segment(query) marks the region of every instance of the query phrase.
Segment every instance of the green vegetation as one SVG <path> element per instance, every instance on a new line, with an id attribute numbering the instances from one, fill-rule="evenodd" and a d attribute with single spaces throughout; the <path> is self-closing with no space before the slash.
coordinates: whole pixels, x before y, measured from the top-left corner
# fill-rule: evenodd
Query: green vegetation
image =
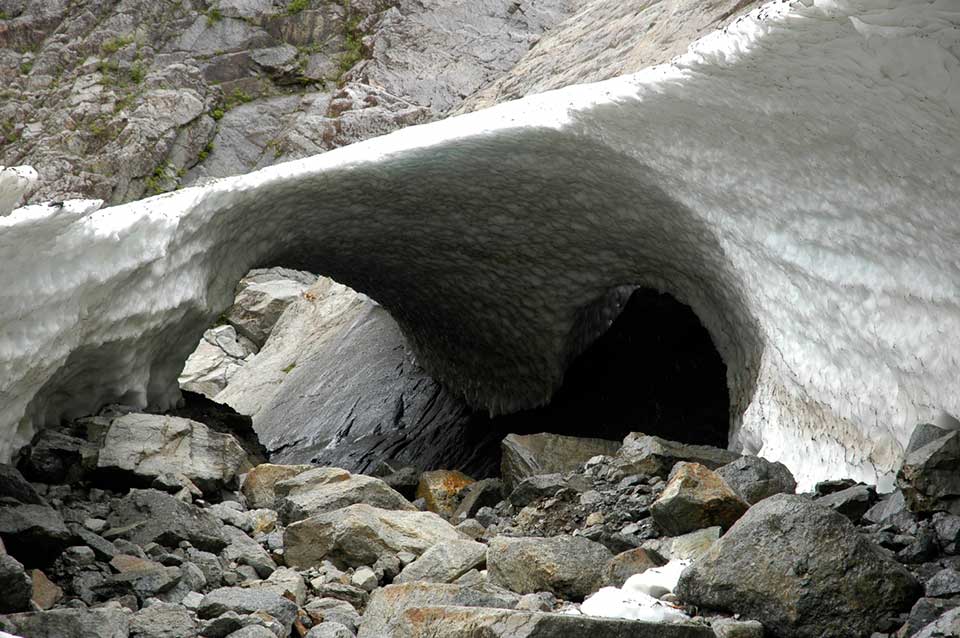
<path id="1" fill-rule="evenodd" d="M 287 6 L 287 13 L 291 15 L 296 14 L 308 8 L 309 6 L 309 0 L 290 0 Z"/>
<path id="2" fill-rule="evenodd" d="M 19 67 L 21 74 L 26 75 L 30 72 L 33 66 L 33 62 L 23 62 Z"/>
<path id="3" fill-rule="evenodd" d="M 145 71 L 142 64 L 139 61 L 133 64 L 130 70 L 130 80 L 136 84 L 141 84 L 145 76 Z"/>
<path id="4" fill-rule="evenodd" d="M 208 26 L 212 26 L 219 22 L 223 19 L 223 14 L 219 8 L 214 7 L 209 9 L 206 13 L 207 23 Z"/>
<path id="5" fill-rule="evenodd" d="M 344 34 L 345 38 L 345 52 L 340 56 L 339 61 L 340 78 L 358 62 L 363 59 L 361 34 L 358 27 L 362 19 L 361 15 L 354 13 L 349 0 L 344 0 L 345 20 Z"/>
<path id="6" fill-rule="evenodd" d="M 292 363 L 287 366 L 281 369 L 286 374 L 290 373 L 296 366 L 296 363 Z"/>
<path id="7" fill-rule="evenodd" d="M 4 144 L 16 142 L 20 138 L 20 134 L 16 129 L 16 122 L 12 119 L 0 121 L 0 143 Z"/>
<path id="8" fill-rule="evenodd" d="M 221 118 L 226 111 L 231 109 L 240 104 L 248 103 L 254 99 L 253 96 L 238 88 L 234 90 L 232 94 L 226 98 L 225 102 L 222 109 L 215 109 L 213 113 L 217 111 L 221 111 Z M 220 119 L 213 114 L 214 119 Z"/>
<path id="9" fill-rule="evenodd" d="M 212 141 L 207 143 L 203 149 L 199 152 L 198 157 L 198 162 L 204 161 L 214 149 L 214 145 L 213 145 Z"/>
<path id="10" fill-rule="evenodd" d="M 7 20 L 8 18 L 7 14 L 4 11 L 0 10 L 0 20 Z"/>
<path id="11" fill-rule="evenodd" d="M 222 119 L 224 115 L 224 110 L 220 108 L 216 108 L 211 111 L 211 116 L 216 122 Z"/>
<path id="12" fill-rule="evenodd" d="M 101 45 L 101 50 L 108 55 L 113 54 L 134 41 L 133 37 L 128 35 L 109 39 Z"/>

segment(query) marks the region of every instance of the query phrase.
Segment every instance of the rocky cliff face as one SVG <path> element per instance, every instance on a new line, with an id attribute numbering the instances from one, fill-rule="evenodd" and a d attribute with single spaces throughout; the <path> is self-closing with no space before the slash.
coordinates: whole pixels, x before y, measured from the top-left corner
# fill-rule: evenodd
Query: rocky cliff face
<path id="1" fill-rule="evenodd" d="M 321 152 L 445 114 L 466 97 L 505 73 L 545 32 L 575 8 L 570 0 L 456 2 L 284 0 L 231 0 L 159 2 L 140 0 L 103 0 L 32 2 L 1 0 L 0 17 L 0 165 L 30 164 L 40 172 L 40 184 L 30 201 L 86 197 L 119 203 Z"/>

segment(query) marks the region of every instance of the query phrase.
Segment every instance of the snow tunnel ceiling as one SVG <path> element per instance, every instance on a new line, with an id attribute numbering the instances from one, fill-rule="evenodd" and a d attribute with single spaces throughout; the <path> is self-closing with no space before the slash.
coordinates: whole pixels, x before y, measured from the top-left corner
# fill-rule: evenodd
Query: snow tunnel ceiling
<path id="1" fill-rule="evenodd" d="M 280 264 L 324 273 L 377 299 L 397 319 L 427 370 L 474 405 L 501 414 L 547 401 L 573 357 L 603 330 L 620 297 L 607 291 L 641 285 L 670 293 L 699 316 L 727 366 L 731 445 L 788 464 L 802 482 L 839 474 L 887 484 L 913 424 L 960 408 L 956 379 L 960 356 L 960 211 L 960 15 L 943 2 L 844 1 L 771 3 L 698 42 L 672 63 L 610 81 L 545 93 L 212 184 L 103 210 L 90 201 L 22 208 L 0 219 L 0 449 L 5 458 L 43 424 L 92 412 L 110 401 L 166 406 L 178 399 L 177 374 L 203 330 L 231 301 L 234 285 L 252 265 Z"/>

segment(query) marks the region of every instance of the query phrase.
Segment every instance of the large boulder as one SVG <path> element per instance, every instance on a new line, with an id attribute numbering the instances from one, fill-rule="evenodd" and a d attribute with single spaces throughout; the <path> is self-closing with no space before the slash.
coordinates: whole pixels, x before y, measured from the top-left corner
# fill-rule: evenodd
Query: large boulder
<path id="1" fill-rule="evenodd" d="M 550 538 L 528 537 L 515 538 L 499 536 L 490 541 L 487 557 L 488 571 L 490 581 L 521 594 L 549 591 L 561 597 L 574 600 L 582 599 L 599 588 L 602 583 L 605 565 L 614 556 L 605 546 L 585 538 L 577 536 L 558 536 Z"/>
<path id="2" fill-rule="evenodd" d="M 233 612 L 243 615 L 265 612 L 278 621 L 285 629 L 289 633 L 297 613 L 298 608 L 296 603 L 272 591 L 264 589 L 255 589 L 236 587 L 224 587 L 213 590 L 204 596 L 197 609 L 197 615 L 204 619 L 214 618 L 226 613 Z"/>
<path id="3" fill-rule="evenodd" d="M 134 613 L 130 620 L 131 638 L 195 638 L 198 634 L 198 624 L 193 613 L 180 604 L 154 602 L 148 606 Z"/>
<path id="4" fill-rule="evenodd" d="M 717 473 L 743 500 L 752 505 L 772 495 L 782 493 L 795 494 L 797 484 L 790 470 L 783 463 L 769 461 L 760 456 L 744 456 L 717 469 Z"/>
<path id="5" fill-rule="evenodd" d="M 251 467 L 246 453 L 233 436 L 216 432 L 201 423 L 187 419 L 162 415 L 131 413 L 113 419 L 104 437 L 96 466 L 102 471 L 123 471 L 148 481 L 165 474 L 185 476 L 204 491 L 212 491 L 233 483 L 238 475 Z"/>
<path id="6" fill-rule="evenodd" d="M 502 588 L 486 583 L 468 585 L 456 584 L 422 583 L 421 582 L 389 585 L 375 591 L 371 597 L 361 621 L 358 638 L 383 638 L 396 636 L 403 619 L 404 611 L 411 608 L 422 608 L 449 605 L 464 607 L 490 607 L 510 609 L 515 608 L 520 599 L 518 595 Z"/>
<path id="7" fill-rule="evenodd" d="M 960 464 L 960 431 L 952 431 L 923 445 L 906 455 L 902 466 L 897 476 L 897 483 L 902 491 L 910 509 L 915 512 L 926 512 L 945 511 L 955 514 L 960 514 L 960 472 L 956 472 Z"/>
<path id="8" fill-rule="evenodd" d="M 619 442 L 602 439 L 574 437 L 545 433 L 526 435 L 510 434 L 502 440 L 501 476 L 507 489 L 511 490 L 524 478 L 541 474 L 561 473 L 574 470 L 591 458 L 598 455 L 612 456 L 620 447 Z"/>
<path id="9" fill-rule="evenodd" d="M 72 536 L 61 514 L 51 507 L 44 505 L 15 503 L 7 505 L 0 505 L 0 539 L 6 547 L 8 553 L 27 566 L 43 565 L 51 563 L 68 544 Z"/>
<path id="10" fill-rule="evenodd" d="M 960 607 L 948 611 L 922 629 L 919 633 L 915 634 L 914 638 L 945 638 L 960 635 Z"/>
<path id="11" fill-rule="evenodd" d="M 212 514 L 195 506 L 187 504 L 165 493 L 151 489 L 144 490 L 134 489 L 125 497 L 116 503 L 107 520 L 114 532 L 140 545 L 154 542 L 169 547 L 175 547 L 184 539 L 201 550 L 218 552 L 228 544 L 223 532 L 223 524 Z"/>
<path id="12" fill-rule="evenodd" d="M 12 466 L 4 464 L 0 464 L 0 500 L 15 501 L 20 503 L 29 504 L 43 505 L 46 503 L 36 490 L 23 476 L 17 469 Z"/>
<path id="13" fill-rule="evenodd" d="M 13 557 L 0 551 L 0 590 L 3 594 L 0 598 L 0 614 L 29 611 L 33 590 L 32 579 L 27 573 L 22 564 Z"/>
<path id="14" fill-rule="evenodd" d="M 89 609 L 57 609 L 39 612 L 7 615 L 5 619 L 15 633 L 28 638 L 129 638 L 131 612 L 123 608 L 112 607 Z"/>
<path id="15" fill-rule="evenodd" d="M 674 536 L 709 527 L 718 526 L 725 530 L 735 523 L 747 510 L 749 505 L 732 490 L 718 474 L 697 463 L 680 462 L 676 465 L 667 485 L 659 497 L 649 508 L 655 522 L 669 534 Z"/>
<path id="16" fill-rule="evenodd" d="M 297 522 L 286 528 L 284 535 L 285 560 L 289 566 L 304 568 L 317 565 L 325 559 L 342 566 L 354 566 L 373 565 L 382 555 L 408 552 L 419 555 L 441 541 L 467 538 L 439 516 L 430 512 L 387 510 L 364 504 L 356 504 L 341 509 L 317 515 Z"/>
<path id="17" fill-rule="evenodd" d="M 330 467 L 319 467 L 300 473 L 293 477 L 276 483 L 274 488 L 276 495 L 276 508 L 282 519 L 287 523 L 302 520 L 307 517 L 339 509 L 353 504 L 362 503 L 379 508 L 401 510 L 416 510 L 410 502 L 380 479 L 364 475 L 354 474 L 342 469 Z"/>
<path id="18" fill-rule="evenodd" d="M 777 636 L 788 638 L 839 637 L 868 635 L 882 618 L 907 609 L 922 593 L 918 582 L 906 569 L 889 559 L 860 535 L 848 519 L 801 496 L 775 495 L 754 505 L 719 541 L 682 573 L 676 592 L 683 601 L 695 605 L 741 614 L 759 621 Z"/>
<path id="19" fill-rule="evenodd" d="M 395 583 L 418 581 L 447 583 L 452 582 L 472 569 L 482 568 L 486 561 L 487 548 L 484 544 L 469 540 L 449 540 L 440 542 L 426 550 L 419 558 L 407 565 L 393 581 Z"/>
<path id="20" fill-rule="evenodd" d="M 563 614 L 486 608 L 433 606 L 420 608 L 407 608 L 400 617 L 395 632 L 387 635 L 397 638 L 472 638 L 480 636 L 487 638 L 582 638 L 586 636 L 593 638 L 715 638 L 713 630 L 704 625 L 689 623 L 665 623 Z"/>
<path id="21" fill-rule="evenodd" d="M 239 282 L 234 303 L 224 314 L 224 319 L 232 325 L 240 335 L 250 340 L 259 348 L 263 346 L 285 309 L 304 294 L 310 286 L 316 283 L 317 277 L 309 273 L 282 268 L 252 270 Z"/>
<path id="22" fill-rule="evenodd" d="M 276 494 L 275 487 L 277 483 L 294 477 L 313 468 L 312 466 L 303 464 L 299 465 L 281 465 L 265 463 L 252 468 L 246 475 L 241 486 L 248 507 L 252 509 L 264 508 L 275 509 Z"/>
<path id="23" fill-rule="evenodd" d="M 710 469 L 715 469 L 736 461 L 741 456 L 737 453 L 709 446 L 685 444 L 636 432 L 627 435 L 615 458 L 615 465 L 626 474 L 636 474 L 653 475 L 667 477 L 675 464 L 682 461 L 698 463 Z"/>

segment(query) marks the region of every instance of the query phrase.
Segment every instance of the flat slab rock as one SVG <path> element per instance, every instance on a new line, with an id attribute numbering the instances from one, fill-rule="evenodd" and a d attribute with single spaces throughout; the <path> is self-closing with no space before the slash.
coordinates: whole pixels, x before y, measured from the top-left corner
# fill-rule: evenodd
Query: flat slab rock
<path id="1" fill-rule="evenodd" d="M 601 455 L 614 455 L 621 446 L 617 441 L 589 438 L 572 437 L 546 433 L 540 433 L 529 435 L 509 434 L 501 443 L 502 452 L 501 471 L 503 482 L 509 490 L 524 478 L 536 475 L 567 472 L 573 470 L 594 456 Z"/>
<path id="2" fill-rule="evenodd" d="M 705 626 L 693 624 L 667 624 L 552 613 L 469 607 L 428 607 L 405 609 L 395 632 L 382 638 L 488 638 L 715 638 L 713 630 Z"/>

